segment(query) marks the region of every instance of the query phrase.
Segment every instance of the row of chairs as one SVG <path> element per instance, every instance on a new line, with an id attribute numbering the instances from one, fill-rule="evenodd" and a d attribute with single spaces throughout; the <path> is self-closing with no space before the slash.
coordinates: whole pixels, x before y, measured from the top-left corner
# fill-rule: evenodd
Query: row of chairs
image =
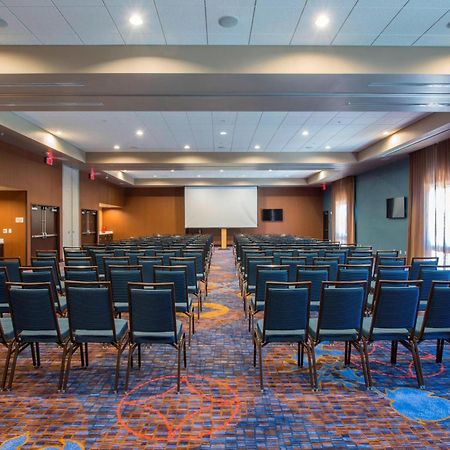
<path id="1" fill-rule="evenodd" d="M 89 365 L 88 344 L 94 343 L 112 346 L 117 350 L 114 390 L 118 390 L 121 355 L 128 347 L 128 362 L 124 390 L 128 389 L 130 371 L 133 364 L 133 355 L 138 349 L 138 366 L 141 367 L 141 346 L 163 344 L 169 344 L 177 349 L 177 389 L 180 389 L 181 351 L 186 368 L 186 339 L 182 323 L 176 319 L 176 287 L 174 283 L 129 283 L 127 287 L 128 299 L 129 321 L 115 317 L 110 282 L 85 282 L 67 281 L 67 317 L 59 317 L 53 300 L 52 289 L 49 283 L 7 283 L 8 302 L 11 315 L 0 319 L 0 342 L 7 348 L 7 352 L 1 388 L 10 390 L 13 383 L 17 359 L 21 352 L 30 346 L 34 367 L 40 367 L 40 354 L 39 345 L 44 344 L 56 344 L 62 351 L 58 390 L 66 391 L 72 357 L 77 350 L 80 354 L 81 366 L 85 368 Z"/>

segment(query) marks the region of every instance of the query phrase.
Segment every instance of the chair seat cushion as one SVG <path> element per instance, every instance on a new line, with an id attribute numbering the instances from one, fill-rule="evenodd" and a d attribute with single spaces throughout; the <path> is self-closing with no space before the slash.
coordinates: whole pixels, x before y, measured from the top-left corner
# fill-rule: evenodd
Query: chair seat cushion
<path id="1" fill-rule="evenodd" d="M 256 287 L 255 285 L 248 285 L 247 288 L 247 292 L 250 293 L 255 293 Z"/>
<path id="2" fill-rule="evenodd" d="M 304 342 L 305 338 L 305 330 L 294 330 L 296 329 L 288 330 L 270 330 L 266 329 L 265 342 Z M 259 319 L 256 324 L 256 332 L 259 338 L 262 340 L 263 334 L 263 319 Z"/>
<path id="3" fill-rule="evenodd" d="M 65 296 L 59 296 L 59 304 L 56 302 L 55 301 L 55 306 L 58 312 L 63 313 L 67 310 L 67 301 Z M 60 309 L 59 311 L 59 306 L 60 304 Z"/>
<path id="4" fill-rule="evenodd" d="M 51 343 L 57 342 L 57 335 L 55 330 L 25 330 L 20 333 L 20 340 L 23 342 Z M 69 324 L 67 318 L 57 318 L 60 330 L 62 340 L 65 340 L 69 335 Z"/>
<path id="5" fill-rule="evenodd" d="M 426 327 L 424 331 L 423 339 L 450 339 L 450 328 L 434 328 Z M 423 316 L 419 316 L 417 319 L 415 334 L 417 336 L 419 336 L 422 327 L 423 321 Z"/>
<path id="6" fill-rule="evenodd" d="M 133 342 L 138 344 L 145 343 L 165 343 L 170 344 L 178 342 L 182 336 L 183 332 L 182 322 L 177 320 L 176 323 L 177 334 L 176 341 L 175 340 L 174 331 L 145 332 L 141 331 L 133 331 L 132 336 Z"/>
<path id="7" fill-rule="evenodd" d="M 405 328 L 374 328 L 372 334 L 371 341 L 377 341 L 386 340 L 390 341 L 395 340 L 407 339 L 409 335 L 409 330 Z M 363 326 L 362 335 L 366 338 L 368 337 L 371 325 L 372 317 L 366 317 L 363 321 Z"/>
<path id="8" fill-rule="evenodd" d="M 128 308 L 129 308 L 128 302 L 114 302 L 114 307 L 116 311 L 120 313 L 124 312 L 128 312 Z"/>
<path id="9" fill-rule="evenodd" d="M 319 309 L 320 302 L 318 301 L 311 301 L 310 304 L 310 310 L 313 311 L 318 311 Z"/>
<path id="10" fill-rule="evenodd" d="M 358 339 L 358 330 L 354 329 L 321 329 L 319 335 L 317 333 L 317 328 L 318 318 L 311 318 L 309 322 L 309 332 L 313 339 L 316 340 L 320 339 L 322 341 L 347 341 L 354 340 Z"/>
<path id="11" fill-rule="evenodd" d="M 0 303 L 0 312 L 1 314 L 5 313 L 9 313 L 9 304 L 7 303 Z"/>
<path id="12" fill-rule="evenodd" d="M 188 286 L 188 293 L 196 294 L 198 291 L 198 290 L 197 286 Z"/>
<path id="13" fill-rule="evenodd" d="M 113 342 L 113 335 L 112 330 L 84 330 L 80 329 L 75 331 L 74 336 L 75 342 L 80 343 L 109 343 Z M 114 322 L 116 330 L 116 335 L 117 341 L 121 341 L 125 334 L 128 330 L 128 324 L 127 320 L 121 319 L 115 319 Z"/>
<path id="14" fill-rule="evenodd" d="M 264 311 L 265 306 L 265 302 L 263 301 L 259 301 L 255 302 L 255 300 L 252 296 L 250 303 L 250 306 L 252 310 L 256 312 L 263 311 Z"/>
<path id="15" fill-rule="evenodd" d="M 188 301 L 188 307 L 186 303 L 187 302 L 177 303 L 175 304 L 176 308 L 176 312 L 187 312 L 191 310 L 192 306 L 192 300 L 190 297 Z"/>
<path id="16" fill-rule="evenodd" d="M 12 321 L 10 317 L 6 317 L 8 318 L 0 318 L 0 323 L 3 333 L 3 337 L 4 341 L 8 342 L 12 340 L 14 337 L 14 333 L 13 328 Z"/>

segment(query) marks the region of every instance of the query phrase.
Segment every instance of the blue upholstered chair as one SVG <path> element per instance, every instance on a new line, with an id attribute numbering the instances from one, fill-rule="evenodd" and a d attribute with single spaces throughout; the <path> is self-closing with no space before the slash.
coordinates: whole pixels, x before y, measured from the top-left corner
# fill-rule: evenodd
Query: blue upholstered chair
<path id="1" fill-rule="evenodd" d="M 102 258 L 103 269 L 104 275 L 106 281 L 110 281 L 110 272 L 109 267 L 112 266 L 127 266 L 131 265 L 129 257 L 123 256 L 108 256 Z"/>
<path id="2" fill-rule="evenodd" d="M 173 346 L 177 351 L 177 392 L 180 392 L 181 360 L 181 353 L 183 349 L 184 365 L 186 369 L 186 346 L 185 335 L 181 321 L 176 320 L 175 287 L 173 283 L 129 283 L 129 292 L 130 335 L 127 372 L 125 386 L 126 391 L 128 388 L 130 371 L 132 366 L 133 353 L 138 349 L 138 366 L 141 367 L 141 345 L 156 345 L 161 344 Z"/>
<path id="3" fill-rule="evenodd" d="M 76 350 L 80 350 L 82 366 L 88 367 L 88 353 L 87 344 L 92 343 L 99 343 L 113 346 L 117 351 L 114 391 L 118 391 L 120 364 L 120 358 L 128 343 L 128 322 L 123 319 L 114 319 L 115 315 L 111 292 L 110 282 L 86 282 L 68 281 L 66 285 L 70 339 L 70 345 L 68 350 L 66 367 L 61 389 L 66 391 L 72 356 Z"/>
<path id="4" fill-rule="evenodd" d="M 21 281 L 19 268 L 21 267 L 21 263 L 20 258 L 6 258 L 0 257 L 0 267 L 4 267 L 7 269 L 9 281 L 12 282 L 19 282 Z"/>
<path id="5" fill-rule="evenodd" d="M 6 267 L 0 267 L 0 317 L 3 317 L 3 314 L 8 313 L 9 313 L 9 306 L 7 292 L 7 288 L 6 283 L 10 281 L 8 275 L 8 273 Z"/>
<path id="6" fill-rule="evenodd" d="M 310 380 L 313 389 L 315 386 L 313 373 L 316 371 L 314 350 L 313 346 L 308 345 L 309 333 L 309 315 L 310 291 L 311 283 L 287 282 L 267 282 L 266 287 L 264 315 L 263 319 L 257 320 L 253 335 L 254 349 L 254 366 L 256 366 L 256 355 L 258 349 L 260 372 L 260 386 L 263 391 L 262 348 L 271 343 L 297 343 L 298 365 L 303 367 L 303 355 L 305 348 L 308 356 Z"/>
<path id="7" fill-rule="evenodd" d="M 65 266 L 64 269 L 66 282 L 70 281 L 99 282 L 98 268 L 95 266 Z"/>
<path id="8" fill-rule="evenodd" d="M 293 282 L 296 281 L 297 275 L 297 270 L 298 266 L 303 266 L 307 264 L 307 257 L 289 256 L 287 257 L 281 257 L 280 260 L 280 264 L 283 265 L 289 266 L 289 281 Z"/>
<path id="9" fill-rule="evenodd" d="M 116 315 L 120 318 L 122 313 L 128 312 L 128 283 L 133 282 L 142 282 L 142 266 L 136 266 L 110 265 L 108 277 L 111 282 L 112 295 L 113 303 Z"/>
<path id="10" fill-rule="evenodd" d="M 92 258 L 88 256 L 78 256 L 74 257 L 69 252 L 69 255 L 71 255 L 66 257 L 64 263 L 66 267 L 69 266 L 84 266 L 84 267 L 93 265 L 92 264 Z"/>
<path id="11" fill-rule="evenodd" d="M 402 281 L 389 281 L 379 280 L 374 301 L 374 305 L 373 316 L 364 319 L 363 330 L 363 343 L 364 351 L 367 361 L 367 366 L 369 383 L 370 387 L 372 384 L 367 346 L 376 341 L 391 341 L 391 363 L 395 365 L 397 358 L 398 341 L 411 352 L 416 372 L 417 379 L 419 387 L 423 388 L 423 378 L 421 366 L 417 348 L 417 343 L 414 338 L 418 309 L 419 311 L 420 289 L 421 281 L 414 280 Z"/>
<path id="12" fill-rule="evenodd" d="M 159 256 L 139 256 L 138 259 L 138 265 L 141 265 L 142 267 L 143 283 L 154 283 L 154 271 L 153 269 L 155 265 L 163 265 L 163 257 Z"/>
<path id="13" fill-rule="evenodd" d="M 296 281 L 301 282 L 311 282 L 310 297 L 310 306 L 311 310 L 317 311 L 319 308 L 320 299 L 322 291 L 322 282 L 329 281 L 330 265 L 307 265 L 305 266 L 298 266 L 297 271 L 297 277 Z"/>
<path id="14" fill-rule="evenodd" d="M 419 279 L 420 269 L 425 266 L 430 267 L 434 267 L 438 266 L 439 258 L 437 257 L 413 257 L 411 261 L 411 267 L 409 275 L 410 279 L 413 280 Z"/>
<path id="15" fill-rule="evenodd" d="M 329 267 L 329 280 L 332 281 L 337 281 L 338 265 L 340 264 L 339 260 L 340 261 L 339 257 L 316 257 L 318 258 L 313 258 L 313 264 L 316 265 L 328 265 Z"/>
<path id="16" fill-rule="evenodd" d="M 420 267 L 418 279 L 422 280 L 422 283 L 420 293 L 420 309 L 425 309 L 430 292 L 433 281 L 450 281 L 450 266 L 440 266 L 422 265 Z"/>

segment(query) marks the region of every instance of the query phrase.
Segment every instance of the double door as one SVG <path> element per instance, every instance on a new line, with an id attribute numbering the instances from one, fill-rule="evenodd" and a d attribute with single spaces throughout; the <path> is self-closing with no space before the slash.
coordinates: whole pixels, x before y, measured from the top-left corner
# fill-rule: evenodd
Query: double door
<path id="1" fill-rule="evenodd" d="M 31 251 L 32 255 L 36 255 L 36 251 L 45 250 L 57 250 L 59 253 L 59 208 L 54 206 L 32 205 L 31 212 Z"/>
<path id="2" fill-rule="evenodd" d="M 87 210 L 83 209 L 81 212 L 81 241 L 82 245 L 88 245 L 97 244 L 97 222 L 98 212 L 94 210 Z"/>

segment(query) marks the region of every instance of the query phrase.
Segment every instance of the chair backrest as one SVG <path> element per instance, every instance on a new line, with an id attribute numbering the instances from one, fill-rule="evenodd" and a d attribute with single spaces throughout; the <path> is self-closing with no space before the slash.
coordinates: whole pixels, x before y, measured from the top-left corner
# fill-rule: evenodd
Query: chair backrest
<path id="1" fill-rule="evenodd" d="M 35 253 L 37 258 L 42 257 L 53 257 L 58 258 L 58 251 L 56 250 L 37 250 Z"/>
<path id="2" fill-rule="evenodd" d="M 429 328 L 445 330 L 450 328 L 450 281 L 433 281 L 430 289 L 430 293 L 422 324 L 422 328 L 418 337 L 420 339 L 421 339 L 426 328 Z"/>
<path id="3" fill-rule="evenodd" d="M 369 340 L 371 336 L 373 328 L 392 329 L 392 328 L 413 330 L 416 323 L 419 301 L 420 285 L 423 283 L 419 280 L 399 281 L 384 281 L 382 280 L 378 282 L 378 288 L 375 294 L 373 319 L 371 323 L 371 329 L 369 333 Z"/>
<path id="4" fill-rule="evenodd" d="M 56 342 L 61 343 L 62 339 L 56 313 L 54 302 L 52 296 L 51 287 L 49 283 L 7 283 L 8 293 L 8 297 L 15 338 L 20 342 L 25 335 L 41 331 L 54 332 Z"/>
<path id="5" fill-rule="evenodd" d="M 142 266 L 118 266 L 110 265 L 109 268 L 109 278 L 107 278 L 111 281 L 112 297 L 114 303 L 128 303 L 128 283 L 133 282 L 142 282 Z"/>
<path id="6" fill-rule="evenodd" d="M 326 251 L 325 253 L 325 257 L 328 258 L 328 257 L 333 258 L 338 258 L 339 260 L 339 264 L 345 264 L 346 262 L 347 255 L 347 251 L 343 250 L 344 251 L 339 250 L 335 250 L 333 251 Z"/>
<path id="7" fill-rule="evenodd" d="M 306 264 L 309 265 L 313 265 L 313 262 L 314 258 L 319 257 L 319 253 L 318 251 L 310 250 L 302 250 L 297 252 L 297 256 L 300 257 L 305 257 L 307 260 Z"/>
<path id="8" fill-rule="evenodd" d="M 10 283 L 11 282 L 19 282 L 21 281 L 19 268 L 21 267 L 21 262 L 20 258 L 0 258 L 0 267 L 5 267 L 7 270 Z"/>
<path id="9" fill-rule="evenodd" d="M 393 281 L 409 280 L 409 274 L 410 266 L 378 266 L 377 273 L 377 280 L 385 280 L 389 281 L 389 280 Z"/>
<path id="10" fill-rule="evenodd" d="M 377 260 L 381 257 L 398 257 L 400 252 L 399 250 L 377 250 L 376 253 L 376 260 Z"/>
<path id="11" fill-rule="evenodd" d="M 430 267 L 436 267 L 438 264 L 439 258 L 437 257 L 413 257 L 411 263 L 411 267 L 409 275 L 411 279 L 416 280 L 414 279 L 419 279 L 419 276 L 421 267 L 425 266 Z"/>
<path id="12" fill-rule="evenodd" d="M 104 251 L 97 251 L 93 252 L 93 262 L 98 268 L 99 274 L 103 275 L 105 274 L 104 267 L 103 258 L 106 257 L 114 257 L 114 252 L 107 252 L 103 250 Z"/>
<path id="13" fill-rule="evenodd" d="M 299 331 L 300 330 L 304 332 L 304 340 L 307 341 L 308 335 L 309 320 L 310 300 L 310 293 L 311 283 L 307 282 L 268 282 L 266 286 L 264 319 L 263 332 L 263 341 L 266 337 L 266 330 L 291 331 Z"/>
<path id="14" fill-rule="evenodd" d="M 349 255 L 349 257 L 356 258 L 360 257 L 363 258 L 372 258 L 373 256 L 372 251 L 368 250 L 362 251 L 364 250 L 355 249 L 354 250 L 350 250 Z"/>
<path id="15" fill-rule="evenodd" d="M 248 257 L 246 261 L 246 265 L 245 274 L 247 281 L 247 285 L 252 286 L 256 286 L 256 274 L 258 265 L 274 265 L 274 256 L 258 256 L 256 257 Z"/>
<path id="16" fill-rule="evenodd" d="M 177 340 L 176 319 L 175 294 L 175 288 L 173 283 L 129 283 L 129 309 L 130 331 L 131 340 L 133 341 L 137 333 L 173 332 L 175 341 Z"/>
<path id="17" fill-rule="evenodd" d="M 154 266 L 154 279 L 155 283 L 174 283 L 175 301 L 177 303 L 182 303 L 188 305 L 189 301 L 188 291 L 187 274 L 187 267 L 183 265 L 184 266 Z"/>
<path id="18" fill-rule="evenodd" d="M 56 283 L 59 284 L 61 279 L 59 268 L 59 264 L 58 260 L 56 256 L 39 256 L 31 258 L 31 266 L 36 267 L 47 267 L 51 266 L 53 273 L 53 277 Z"/>
<path id="19" fill-rule="evenodd" d="M 323 281 L 329 281 L 330 265 L 307 265 L 303 266 L 299 266 L 297 269 L 297 282 L 311 282 L 311 290 L 310 295 L 311 301 L 319 301 L 321 295 L 322 285 Z"/>
<path id="20" fill-rule="evenodd" d="M 170 262 L 170 257 L 174 257 L 177 256 L 177 251 L 171 250 L 160 250 L 155 253 L 156 256 L 160 256 L 163 257 L 163 264 L 166 266 L 168 266 Z"/>
<path id="21" fill-rule="evenodd" d="M 6 267 L 0 267 L 0 304 L 3 304 L 8 303 L 7 296 L 7 288 L 6 283 L 10 281 L 9 280 L 8 273 Z"/>
<path id="22" fill-rule="evenodd" d="M 255 299 L 257 302 L 265 300 L 266 288 L 266 283 L 271 282 L 288 282 L 289 274 L 289 266 L 273 265 L 258 265 L 257 268 L 256 278 Z"/>
<path id="23" fill-rule="evenodd" d="M 204 272 L 204 254 L 202 251 L 190 250 L 182 250 L 182 256 L 187 257 L 195 257 L 196 259 L 196 266 L 197 274 L 203 274 Z"/>
<path id="24" fill-rule="evenodd" d="M 402 266 L 406 265 L 406 257 L 383 256 L 382 256 L 376 260 L 376 263 L 377 267 L 382 266 L 392 266 L 390 267 L 398 266 Z"/>
<path id="25" fill-rule="evenodd" d="M 116 341 L 116 332 L 114 322 L 114 311 L 111 292 L 111 286 L 109 282 L 90 282 L 68 281 L 66 287 L 69 326 L 72 339 L 76 339 L 77 331 L 84 330 L 102 330 L 111 331 L 112 339 Z"/>
<path id="26" fill-rule="evenodd" d="M 297 273 L 297 268 L 299 265 L 303 265 L 303 266 L 307 264 L 307 259 L 308 258 L 304 257 L 285 256 L 280 258 L 280 264 L 282 265 L 289 266 L 289 281 L 293 282 L 296 281 Z"/>
<path id="27" fill-rule="evenodd" d="M 67 256 L 65 259 L 65 266 L 91 266 L 92 264 L 92 260 L 93 259 L 88 256 L 78 257 Z"/>
<path id="28" fill-rule="evenodd" d="M 273 251 L 274 263 L 275 265 L 279 265 L 282 257 L 289 257 L 293 256 L 294 252 L 291 250 L 275 250 L 277 251 Z"/>
<path id="29" fill-rule="evenodd" d="M 347 330 L 356 330 L 358 336 L 361 331 L 363 316 L 365 305 L 365 294 L 367 287 L 367 283 L 358 281 L 343 282 L 323 282 L 319 308 L 319 312 L 317 324 L 317 340 L 321 340 L 321 330 L 336 330 L 340 331 Z"/>
<path id="30" fill-rule="evenodd" d="M 374 267 L 374 261 L 375 261 L 374 257 L 370 256 L 363 257 L 359 256 L 348 256 L 347 259 L 346 264 L 351 265 L 370 265 L 371 267 L 371 273 L 373 273 Z"/>
<path id="31" fill-rule="evenodd" d="M 20 270 L 21 283 L 40 283 L 42 284 L 49 283 L 51 287 L 51 291 L 54 301 L 57 302 L 58 300 L 58 295 L 53 273 L 54 273 L 51 266 L 46 267 L 22 267 L 18 270 Z"/>
<path id="32" fill-rule="evenodd" d="M 63 250 L 64 255 L 64 259 L 75 257 L 86 257 L 88 256 L 88 252 L 78 247 L 64 247 Z"/>
<path id="33" fill-rule="evenodd" d="M 337 276 L 339 261 L 340 261 L 338 257 L 316 257 L 318 258 L 313 258 L 313 264 L 316 265 L 328 265 L 330 266 L 329 273 L 329 280 L 331 281 L 335 281 L 337 280 Z"/>
<path id="34" fill-rule="evenodd" d="M 187 281 L 189 287 L 197 286 L 197 278 L 196 257 L 170 257 L 169 262 L 171 266 L 180 266 L 185 265 L 187 268 Z"/>
<path id="35" fill-rule="evenodd" d="M 144 283 L 154 283 L 154 271 L 153 269 L 155 265 L 163 265 L 163 257 L 151 256 L 139 256 L 138 259 L 138 264 L 142 266 L 142 274 Z"/>
<path id="36" fill-rule="evenodd" d="M 343 265 L 339 265 L 338 270 L 338 281 L 361 281 L 366 282 L 366 287 L 365 296 L 366 300 L 369 292 L 371 277 L 371 265 L 353 265 L 345 264 Z"/>
<path id="37" fill-rule="evenodd" d="M 131 265 L 129 257 L 121 256 L 117 256 L 111 257 L 113 256 L 106 256 L 108 257 L 103 257 L 103 268 L 106 280 L 109 280 L 109 274 L 110 272 L 109 267 L 112 266 L 127 266 Z"/>
<path id="38" fill-rule="evenodd" d="M 423 282 L 421 286 L 420 296 L 420 300 L 424 301 L 428 299 L 432 284 L 433 281 L 450 281 L 450 266 L 436 266 L 424 265 L 420 266 L 418 279 L 422 280 Z"/>
<path id="39" fill-rule="evenodd" d="M 99 281 L 98 270 L 97 266 L 65 266 L 64 269 L 66 282 L 68 281 L 95 282 Z"/>
<path id="40" fill-rule="evenodd" d="M 132 265 L 137 265 L 138 263 L 138 258 L 146 255 L 144 251 L 127 251 L 126 253 L 125 251 L 125 256 L 129 258 L 129 264 Z"/>

